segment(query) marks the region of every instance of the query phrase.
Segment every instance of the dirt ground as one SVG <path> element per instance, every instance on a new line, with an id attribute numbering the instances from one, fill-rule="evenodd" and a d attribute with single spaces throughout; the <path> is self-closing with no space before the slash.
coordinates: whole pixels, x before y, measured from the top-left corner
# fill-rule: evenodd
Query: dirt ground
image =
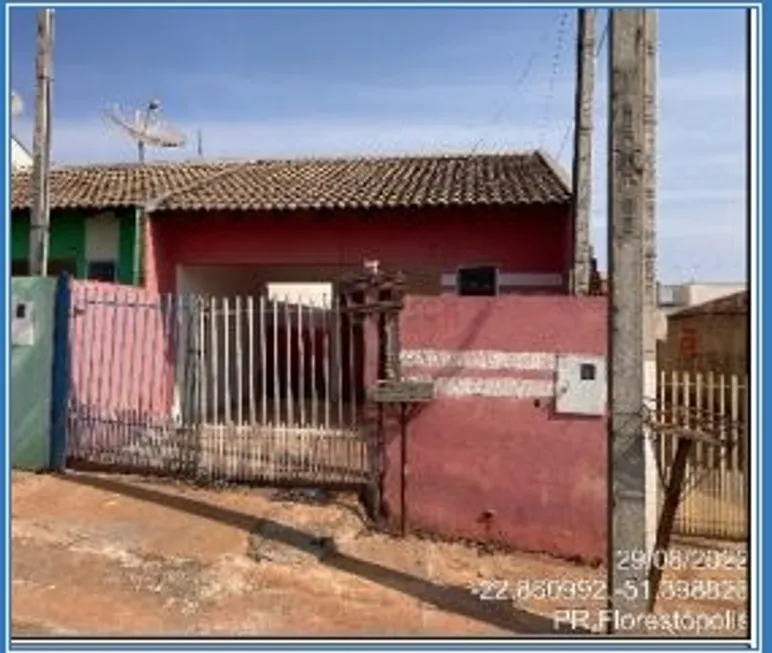
<path id="1" fill-rule="evenodd" d="M 291 495 L 273 490 L 238 489 L 204 490 L 183 485 L 124 476 L 70 473 L 62 477 L 14 473 L 12 481 L 12 620 L 14 637 L 97 636 L 350 636 L 507 637 L 561 632 L 557 619 L 575 623 L 581 633 L 602 628 L 604 603 L 598 590 L 606 572 L 538 555 L 489 553 L 460 544 L 438 543 L 415 538 L 397 539 L 368 530 L 356 500 L 350 496 Z M 671 596 L 660 601 L 650 633 L 714 636 L 746 636 L 743 570 L 693 570 L 666 574 L 664 587 Z M 694 596 L 700 580 L 712 580 L 712 595 Z M 552 581 L 547 596 L 538 581 Z M 733 547 L 726 561 L 737 560 L 737 549 Z M 635 626 L 619 622 L 622 631 Z"/>

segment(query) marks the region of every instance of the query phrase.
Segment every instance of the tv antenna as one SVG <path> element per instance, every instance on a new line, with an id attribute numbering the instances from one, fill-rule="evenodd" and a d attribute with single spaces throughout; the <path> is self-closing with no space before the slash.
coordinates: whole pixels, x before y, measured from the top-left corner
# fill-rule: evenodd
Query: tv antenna
<path id="1" fill-rule="evenodd" d="M 137 144 L 139 162 L 144 164 L 146 147 L 170 148 L 176 148 L 184 146 L 186 142 L 185 135 L 173 128 L 161 119 L 161 106 L 159 100 L 153 99 L 141 110 L 129 111 L 123 110 L 117 105 L 110 107 L 104 114 L 106 119 L 115 124 L 130 136 Z"/>

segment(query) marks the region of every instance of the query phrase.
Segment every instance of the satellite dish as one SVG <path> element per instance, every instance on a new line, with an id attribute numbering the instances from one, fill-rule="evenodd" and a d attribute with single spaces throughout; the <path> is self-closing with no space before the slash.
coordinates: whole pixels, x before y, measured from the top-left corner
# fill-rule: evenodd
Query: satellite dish
<path id="1" fill-rule="evenodd" d="M 122 110 L 117 104 L 104 111 L 104 116 L 107 120 L 116 125 L 137 143 L 140 164 L 145 162 L 145 147 L 170 148 L 183 147 L 186 143 L 185 135 L 173 128 L 161 119 L 161 106 L 158 100 L 152 99 L 143 110 L 130 111 Z"/>
<path id="2" fill-rule="evenodd" d="M 12 117 L 17 117 L 22 113 L 24 108 L 22 99 L 20 95 L 13 90 L 11 93 L 11 109 Z"/>

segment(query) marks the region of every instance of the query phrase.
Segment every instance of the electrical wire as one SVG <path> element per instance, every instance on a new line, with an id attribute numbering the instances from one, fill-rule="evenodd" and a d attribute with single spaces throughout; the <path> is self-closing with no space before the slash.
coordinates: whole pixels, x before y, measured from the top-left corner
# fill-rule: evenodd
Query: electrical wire
<path id="1" fill-rule="evenodd" d="M 574 121 L 573 116 L 569 121 L 562 138 L 556 155 L 556 159 L 559 160 L 563 153 L 567 144 L 574 127 Z"/>
<path id="2" fill-rule="evenodd" d="M 471 151 L 472 154 L 477 153 L 490 134 L 491 129 L 498 123 L 509 108 L 512 100 L 520 89 L 528 79 L 537 61 L 544 52 L 540 49 L 553 29 L 551 24 L 541 34 L 534 49 L 531 53 L 512 87 L 503 101 L 491 118 L 485 132 L 474 144 Z M 558 14 L 557 20 L 560 21 L 562 14 Z"/>
<path id="3" fill-rule="evenodd" d="M 553 55 L 551 75 L 545 101 L 544 109 L 540 123 L 538 142 L 540 148 L 543 144 L 549 124 L 552 108 L 557 77 L 560 71 L 564 48 L 567 29 L 569 12 L 562 11 L 560 17 L 555 47 Z"/>
<path id="4" fill-rule="evenodd" d="M 574 116 L 572 116 L 568 123 L 558 148 L 556 157 L 559 161 L 564 151 L 574 127 Z M 601 52 L 607 38 L 609 23 L 609 18 L 607 17 L 604 26 L 595 49 L 595 54 L 594 56 L 596 60 L 600 57 Z"/>

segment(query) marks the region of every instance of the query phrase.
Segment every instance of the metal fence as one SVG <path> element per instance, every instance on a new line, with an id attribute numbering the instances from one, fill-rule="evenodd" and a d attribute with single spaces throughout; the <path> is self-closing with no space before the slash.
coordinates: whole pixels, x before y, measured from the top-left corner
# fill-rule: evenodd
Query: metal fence
<path id="1" fill-rule="evenodd" d="M 68 417 L 68 456 L 70 463 L 153 471 L 208 480 L 354 484 L 368 481 L 372 467 L 372 442 L 360 420 L 363 401 L 363 337 L 360 328 L 349 320 L 336 301 L 310 302 L 271 300 L 265 297 L 214 297 L 153 294 L 137 288 L 73 281 L 70 335 L 71 383 Z"/>
<path id="2" fill-rule="evenodd" d="M 678 534 L 701 537 L 735 539 L 747 539 L 749 514 L 748 506 L 750 485 L 748 460 L 749 440 L 749 389 L 747 376 L 677 371 L 662 371 L 659 376 L 658 389 L 658 421 L 663 424 L 714 435 L 727 442 L 729 446 L 719 447 L 701 440 L 695 440 L 688 465 L 685 488 L 677 514 L 674 529 Z M 674 438 L 662 437 L 659 446 L 660 463 L 663 470 L 668 470 L 675 454 L 676 442 Z"/>

